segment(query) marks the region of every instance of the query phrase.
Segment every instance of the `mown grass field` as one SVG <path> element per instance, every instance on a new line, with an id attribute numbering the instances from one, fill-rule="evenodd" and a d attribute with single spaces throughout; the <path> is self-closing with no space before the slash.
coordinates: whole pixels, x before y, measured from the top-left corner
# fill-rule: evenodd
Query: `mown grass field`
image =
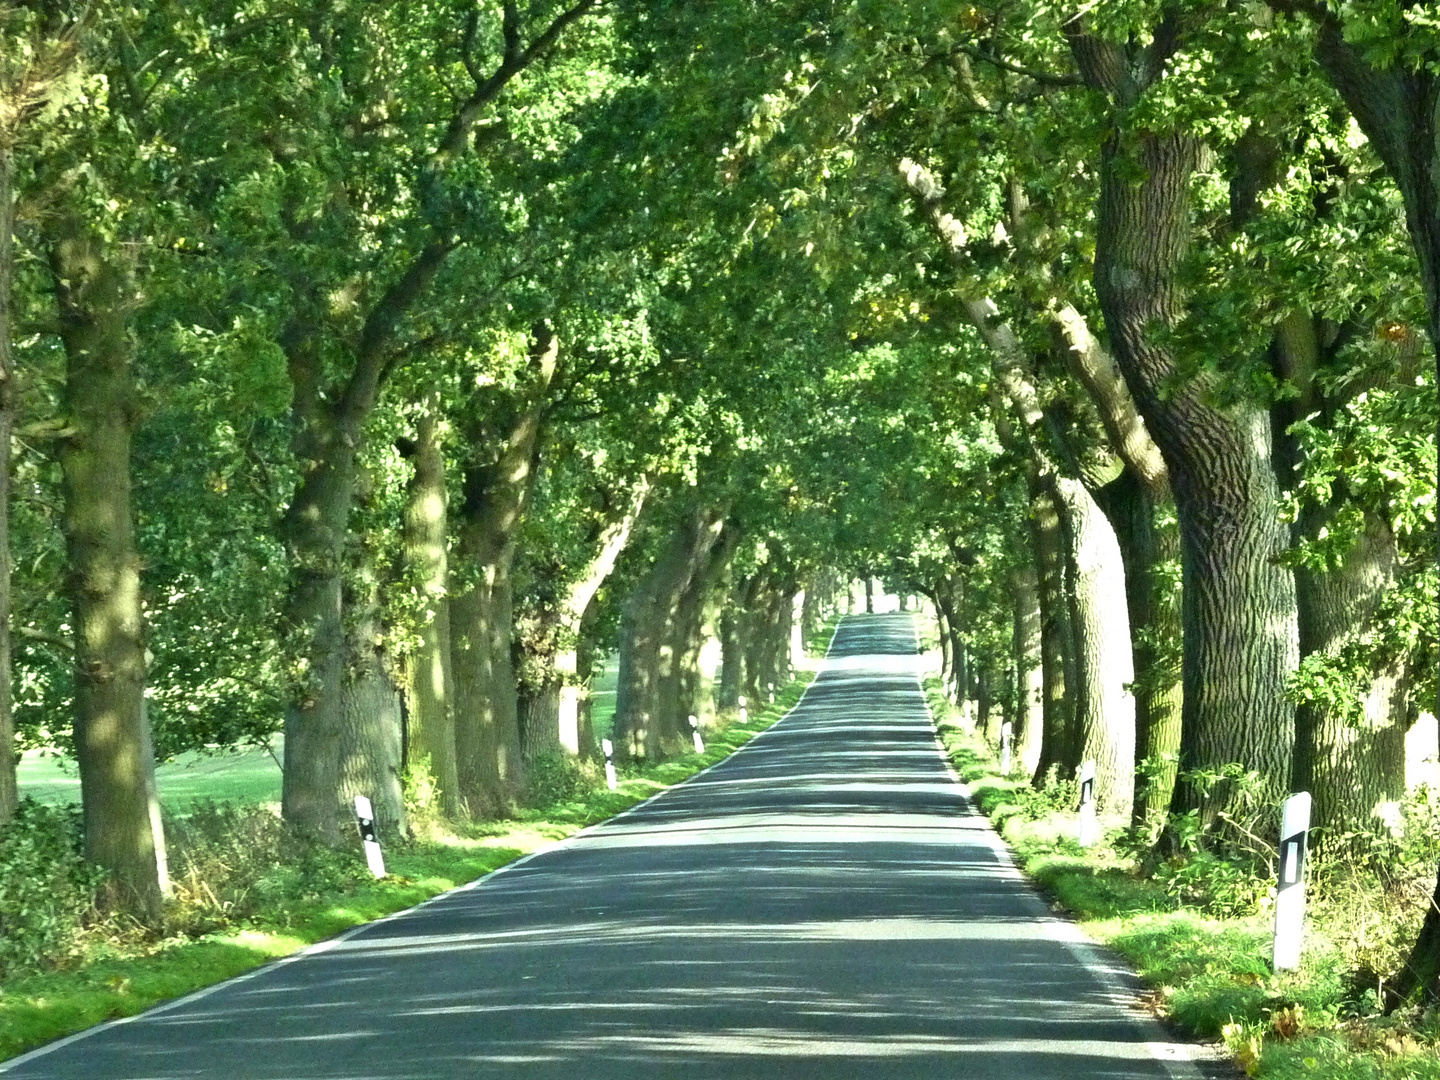
<path id="1" fill-rule="evenodd" d="M 157 786 L 162 803 L 173 812 L 180 812 L 185 804 L 198 800 L 247 803 L 272 803 L 278 806 L 281 794 L 281 771 L 276 758 L 283 758 L 283 738 L 277 735 L 272 742 L 273 753 L 261 748 L 218 751 L 214 753 L 186 753 L 156 767 Z M 17 769 L 20 795 L 48 804 L 75 803 L 80 802 L 80 781 L 74 762 L 48 753 L 27 751 Z"/>

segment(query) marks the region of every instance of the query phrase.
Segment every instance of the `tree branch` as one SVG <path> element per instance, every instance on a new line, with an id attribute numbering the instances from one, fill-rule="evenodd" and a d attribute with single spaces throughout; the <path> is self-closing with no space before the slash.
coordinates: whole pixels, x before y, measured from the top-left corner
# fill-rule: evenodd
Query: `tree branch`
<path id="1" fill-rule="evenodd" d="M 972 46 L 957 44 L 951 54 L 957 52 L 988 64 L 1005 71 L 1023 76 L 1039 83 L 1056 86 L 1087 86 L 1086 80 L 1078 75 L 1059 74 L 1031 69 L 1004 59 L 997 54 Z"/>

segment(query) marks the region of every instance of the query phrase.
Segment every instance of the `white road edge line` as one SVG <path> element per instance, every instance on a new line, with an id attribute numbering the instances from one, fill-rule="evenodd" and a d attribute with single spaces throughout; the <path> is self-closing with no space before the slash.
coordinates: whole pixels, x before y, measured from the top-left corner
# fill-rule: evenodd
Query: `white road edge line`
<path id="1" fill-rule="evenodd" d="M 1068 918 L 1049 919 L 1058 928 L 1071 928 L 1073 933 L 1057 932 L 1052 937 L 1063 944 L 1075 960 L 1091 974 L 1110 997 L 1131 1004 L 1127 1015 L 1140 1031 L 1146 1049 L 1174 1080 L 1206 1080 L 1194 1058 L 1197 1051 L 1209 1050 L 1202 1045 L 1173 1042 L 1156 1019 L 1140 1012 L 1133 991 L 1122 982 L 1113 962 L 1108 960 L 1100 948 L 1088 940 L 1079 924 Z M 973 813 L 985 820 L 994 851 L 999 859 L 1043 906 L 1044 900 L 1014 860 L 1008 845 L 985 816 L 974 809 L 970 787 L 956 773 L 936 729 L 934 735 L 935 746 L 950 777 L 963 794 Z M 916 664 L 915 679 L 933 729 L 934 717 L 930 714 L 921 674 L 921 666 Z M 917 623 L 911 619 L 917 658 L 923 657 Z"/>
<path id="2" fill-rule="evenodd" d="M 789 717 L 798 707 L 829 665 L 831 651 L 843 617 L 837 623 L 813 678 L 793 705 L 777 720 L 718 761 L 609 818 L 586 827 L 568 837 L 505 864 L 475 879 L 409 907 L 356 926 L 296 952 L 265 963 L 240 974 L 128 1016 L 106 1021 L 57 1039 L 0 1063 L 0 1074 L 107 1030 L 144 1019 L 148 1019 L 203 999 L 218 991 L 253 979 L 305 958 L 323 953 L 354 936 L 384 923 L 405 917 L 451 896 L 480 888 L 497 877 L 537 857 L 570 845 L 592 832 L 631 814 L 738 755 Z"/>

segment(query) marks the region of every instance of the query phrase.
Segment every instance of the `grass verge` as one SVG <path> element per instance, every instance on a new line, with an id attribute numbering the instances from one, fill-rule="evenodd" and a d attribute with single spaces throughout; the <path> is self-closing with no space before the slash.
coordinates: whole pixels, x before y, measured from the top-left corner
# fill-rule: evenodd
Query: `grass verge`
<path id="1" fill-rule="evenodd" d="M 158 941 L 117 926 L 49 970 L 7 979 L 0 987 L 0 1060 L 107 1020 L 128 1016 L 285 956 L 351 928 L 418 904 L 613 816 L 716 763 L 778 720 L 799 698 L 814 675 L 806 671 L 778 692 L 774 704 L 758 705 L 743 726 L 728 716 L 706 734 L 706 751 L 624 773 L 616 792 L 601 788 L 525 811 L 517 820 L 476 823 L 462 836 L 443 836 L 396 846 L 385 852 L 389 876 L 376 882 L 363 873 L 363 860 L 357 851 L 314 854 L 272 877 L 273 896 L 249 903 L 242 918 L 226 918 L 226 904 L 211 893 L 210 920 L 224 928 L 196 934 L 205 924 L 189 914 L 188 931 Z M 189 884 L 192 891 L 203 893 L 208 887 L 202 878 Z"/>
<path id="2" fill-rule="evenodd" d="M 993 751 L 982 739 L 960 728 L 958 713 L 933 678 L 925 688 L 943 744 L 978 808 L 987 814 L 1009 846 L 1019 867 L 1050 897 L 1069 912 L 1092 938 L 1123 955 L 1151 988 L 1150 1007 L 1196 1038 L 1222 1040 L 1246 1075 L 1276 1080 L 1440 1080 L 1440 1017 L 1434 1009 L 1382 1016 L 1374 990 L 1358 987 L 1352 964 L 1332 939 L 1340 927 L 1312 920 L 1302 967 L 1295 972 L 1273 973 L 1269 961 L 1272 926 L 1265 895 L 1253 896 L 1253 885 L 1236 881 L 1232 897 L 1212 882 L 1206 905 L 1187 904 L 1175 883 L 1183 868 L 1173 869 L 1167 884 L 1162 875 L 1146 876 L 1116 829 L 1094 848 L 1082 850 L 1074 840 L 1073 785 L 1036 793 L 1025 779 L 1001 776 Z M 1345 919 L 1344 910 L 1329 904 L 1331 921 Z M 1217 897 L 1231 911 L 1216 914 Z"/>

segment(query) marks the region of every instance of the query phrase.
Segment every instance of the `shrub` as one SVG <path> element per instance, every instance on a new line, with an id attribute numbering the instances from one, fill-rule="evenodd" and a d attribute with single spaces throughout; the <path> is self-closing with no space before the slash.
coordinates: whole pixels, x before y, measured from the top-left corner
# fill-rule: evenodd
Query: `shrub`
<path id="1" fill-rule="evenodd" d="M 1238 917 L 1254 914 L 1269 899 L 1273 886 L 1271 875 L 1248 858 L 1231 858 L 1198 851 L 1186 856 L 1180 856 L 1159 864 L 1154 870 L 1154 880 L 1178 903 L 1221 917 Z"/>
<path id="2" fill-rule="evenodd" d="M 79 952 L 84 929 L 97 919 L 96 894 L 105 874 L 83 858 L 81 814 L 78 806 L 51 807 L 23 798 L 15 817 L 0 835 L 0 978 L 60 963 Z"/>
<path id="3" fill-rule="evenodd" d="M 579 760 L 561 752 L 550 752 L 538 756 L 530 762 L 527 768 L 525 799 L 528 806 L 539 807 L 572 801 L 591 793 L 599 787 L 599 775 L 593 763 Z"/>

